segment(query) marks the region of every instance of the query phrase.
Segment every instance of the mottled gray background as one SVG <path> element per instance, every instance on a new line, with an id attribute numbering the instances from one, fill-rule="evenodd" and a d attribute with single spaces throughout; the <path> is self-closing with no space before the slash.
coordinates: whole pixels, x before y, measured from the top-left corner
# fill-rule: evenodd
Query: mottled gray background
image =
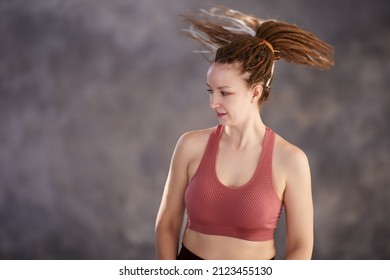
<path id="1" fill-rule="evenodd" d="M 208 107 L 208 98 L 205 92 L 205 75 L 208 64 L 200 55 L 191 52 L 199 47 L 197 43 L 180 35 L 179 14 L 221 3 L 230 7 L 265 18 L 274 18 L 296 23 L 334 45 L 336 50 L 336 66 L 327 72 L 278 61 L 271 98 L 262 113 L 265 123 L 285 138 L 305 150 L 311 162 L 315 212 L 315 259 L 390 259 L 389 192 L 390 176 L 389 88 L 390 44 L 389 1 L 340 0 L 206 1 L 156 0 L 88 0 L 55 0 L 13 1 L 0 0 L 0 259 L 154 259 L 154 223 L 174 146 L 182 132 L 213 126 L 218 123 Z M 284 225 L 281 221 L 277 235 L 278 259 L 284 254 Z"/>

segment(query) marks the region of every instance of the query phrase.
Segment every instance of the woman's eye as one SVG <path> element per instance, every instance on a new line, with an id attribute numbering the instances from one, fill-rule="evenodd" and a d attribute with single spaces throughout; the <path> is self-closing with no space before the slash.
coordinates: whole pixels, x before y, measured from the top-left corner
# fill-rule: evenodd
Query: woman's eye
<path id="1" fill-rule="evenodd" d="M 227 96 L 229 94 L 225 92 L 221 92 L 222 97 L 223 96 Z"/>
<path id="2" fill-rule="evenodd" d="M 209 94 L 213 94 L 213 91 L 211 89 L 207 89 L 207 91 Z"/>

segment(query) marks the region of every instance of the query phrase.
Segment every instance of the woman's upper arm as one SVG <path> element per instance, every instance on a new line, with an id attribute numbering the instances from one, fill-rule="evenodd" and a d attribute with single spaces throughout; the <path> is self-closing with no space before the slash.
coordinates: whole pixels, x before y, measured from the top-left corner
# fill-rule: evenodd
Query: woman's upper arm
<path id="1" fill-rule="evenodd" d="M 157 218 L 156 223 L 173 223 L 181 225 L 184 214 L 185 205 L 184 204 L 184 194 L 186 186 L 188 182 L 188 166 L 191 155 L 190 154 L 191 150 L 189 148 L 191 137 L 188 133 L 181 136 L 177 143 L 173 153 L 167 178 Z"/>
<path id="2" fill-rule="evenodd" d="M 289 152 L 287 163 L 287 168 L 286 187 L 284 195 L 284 200 L 286 220 L 287 238 L 287 243 L 286 258 L 301 259 L 310 259 L 312 254 L 313 246 L 313 210 L 310 169 L 308 159 L 302 150 L 296 148 Z"/>

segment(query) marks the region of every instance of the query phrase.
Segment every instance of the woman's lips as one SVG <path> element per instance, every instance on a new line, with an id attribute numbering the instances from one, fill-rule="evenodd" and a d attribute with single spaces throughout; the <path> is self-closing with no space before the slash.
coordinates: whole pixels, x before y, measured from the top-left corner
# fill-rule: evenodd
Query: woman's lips
<path id="1" fill-rule="evenodd" d="M 217 117 L 220 118 L 221 118 L 227 114 L 228 113 L 220 113 L 216 112 Z"/>

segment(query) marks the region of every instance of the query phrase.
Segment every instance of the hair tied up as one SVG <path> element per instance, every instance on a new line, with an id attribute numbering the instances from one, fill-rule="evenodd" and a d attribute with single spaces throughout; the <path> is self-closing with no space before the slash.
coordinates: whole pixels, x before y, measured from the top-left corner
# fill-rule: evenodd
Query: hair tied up
<path id="1" fill-rule="evenodd" d="M 184 33 L 199 42 L 210 51 L 203 51 L 214 53 L 213 62 L 218 63 L 239 63 L 242 73 L 250 73 L 246 80 L 249 86 L 259 83 L 265 86 L 261 101 L 267 100 L 274 74 L 275 61 L 283 58 L 284 60 L 321 69 L 327 69 L 334 65 L 334 50 L 332 46 L 321 40 L 311 33 L 300 28 L 296 25 L 271 19 L 265 20 L 230 9 L 224 8 L 214 8 L 209 11 L 202 10 L 195 16 L 183 16 L 184 21 L 189 24 L 188 29 L 183 29 Z"/>
<path id="2" fill-rule="evenodd" d="M 274 56 L 274 60 L 278 60 L 280 59 L 280 55 L 279 51 L 275 50 L 272 45 L 271 43 L 264 39 L 261 39 L 260 37 L 261 43 L 259 44 L 264 44 L 270 49 Z"/>

